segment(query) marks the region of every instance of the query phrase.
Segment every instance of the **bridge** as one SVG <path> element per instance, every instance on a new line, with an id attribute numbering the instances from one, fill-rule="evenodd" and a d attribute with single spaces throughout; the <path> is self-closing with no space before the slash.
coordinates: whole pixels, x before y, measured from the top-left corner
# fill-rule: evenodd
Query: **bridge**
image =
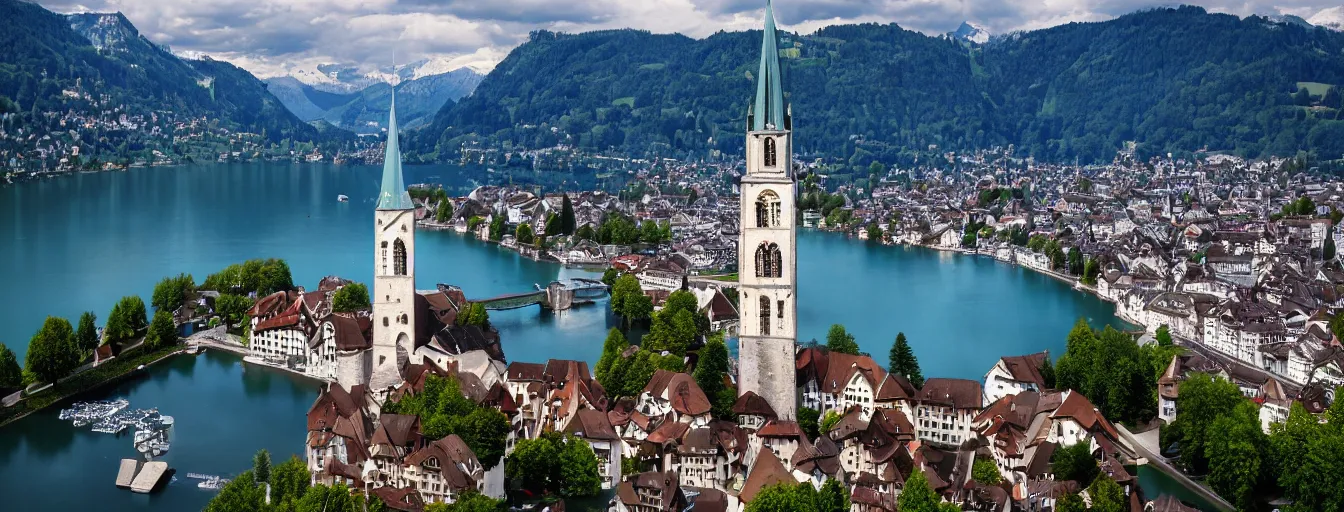
<path id="1" fill-rule="evenodd" d="M 567 310 L 575 305 L 591 303 L 605 296 L 609 287 L 600 281 L 581 278 L 577 278 L 566 281 L 554 281 L 544 287 L 534 284 L 535 291 L 507 294 L 485 299 L 469 300 L 470 302 L 482 304 L 487 310 L 509 310 L 538 305 L 546 309 L 557 310 Z"/>

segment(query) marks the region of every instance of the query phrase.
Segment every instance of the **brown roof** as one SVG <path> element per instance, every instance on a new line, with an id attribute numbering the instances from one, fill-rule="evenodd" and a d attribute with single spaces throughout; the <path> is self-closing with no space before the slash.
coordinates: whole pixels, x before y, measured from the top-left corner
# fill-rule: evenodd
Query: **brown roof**
<path id="1" fill-rule="evenodd" d="M 341 351 L 356 351 L 370 348 L 371 344 L 357 320 L 341 315 L 329 315 L 325 321 L 331 324 L 333 328 L 336 348 Z"/>
<path id="2" fill-rule="evenodd" d="M 506 370 L 506 380 L 511 381 L 543 381 L 546 368 L 544 365 L 535 363 L 514 362 L 509 364 Z"/>
<path id="3" fill-rule="evenodd" d="M 799 425 L 795 421 L 775 420 L 770 420 L 757 431 L 757 437 L 788 437 L 803 438 L 804 434 Z"/>
<path id="4" fill-rule="evenodd" d="M 778 484 L 795 484 L 796 482 L 771 450 L 761 446 L 756 457 L 755 463 L 750 470 L 739 496 L 740 501 L 745 504 L 750 503 L 763 488 Z"/>
<path id="5" fill-rule="evenodd" d="M 1069 391 L 1065 399 L 1050 417 L 1053 418 L 1071 418 L 1088 430 L 1094 432 L 1100 430 L 1109 435 L 1111 440 L 1119 440 L 1119 435 L 1113 426 L 1086 397 L 1075 391 Z"/>
<path id="6" fill-rule="evenodd" d="M 658 369 L 643 391 L 656 397 L 665 398 L 670 402 L 673 409 L 681 414 L 697 416 L 709 413 L 711 409 L 711 405 L 707 397 L 692 377 L 685 373 L 672 372 Z"/>
<path id="7" fill-rule="evenodd" d="M 419 493 L 413 487 L 399 488 L 388 486 L 384 486 L 373 489 L 372 493 L 383 501 L 388 508 L 395 510 L 407 512 L 419 512 L 424 510 L 424 503 Z"/>
<path id="8" fill-rule="evenodd" d="M 875 402 L 885 402 L 901 400 L 908 400 L 912 399 L 918 395 L 918 390 L 904 376 L 892 374 L 888 374 L 881 384 L 877 391 L 875 398 Z"/>
<path id="9" fill-rule="evenodd" d="M 737 399 L 732 408 L 732 412 L 739 415 L 752 415 L 763 416 L 769 419 L 775 419 L 777 415 L 768 402 L 753 391 L 746 391 Z"/>
<path id="10" fill-rule="evenodd" d="M 919 401 L 921 402 L 953 407 L 959 409 L 974 409 L 979 410 L 982 406 L 982 390 L 979 382 L 965 379 L 937 378 L 929 378 L 919 393 Z"/>
<path id="11" fill-rule="evenodd" d="M 1045 381 L 1040 372 L 1041 367 L 1048 356 L 1048 351 L 1028 355 L 1003 357 L 1001 360 L 1014 380 L 1021 382 L 1028 382 L 1036 384 L 1040 388 L 1045 388 Z"/>
<path id="12" fill-rule="evenodd" d="M 576 412 L 576 416 L 567 426 L 566 431 L 582 438 L 602 440 L 616 440 L 620 439 L 605 413 L 592 409 L 585 408 Z"/>

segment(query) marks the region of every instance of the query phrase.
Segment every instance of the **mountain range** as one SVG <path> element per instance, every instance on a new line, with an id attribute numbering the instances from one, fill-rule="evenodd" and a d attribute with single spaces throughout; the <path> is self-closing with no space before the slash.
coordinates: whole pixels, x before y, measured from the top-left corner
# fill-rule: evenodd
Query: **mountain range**
<path id="1" fill-rule="evenodd" d="M 1344 33 L 1289 21 L 1209 13 L 1198 7 L 1148 9 L 1103 22 L 1078 23 L 996 36 L 979 45 L 943 35 L 929 36 L 890 24 L 828 26 L 808 35 L 780 33 L 785 85 L 793 109 L 796 150 L 807 156 L 825 157 L 858 174 L 873 161 L 902 164 L 924 163 L 946 151 L 1014 145 L 1016 154 L 1047 161 L 1109 162 L 1128 141 L 1136 141 L 1141 155 L 1222 150 L 1249 157 L 1310 152 L 1325 160 L 1344 157 L 1344 120 L 1340 120 L 1340 86 L 1344 84 Z M 712 153 L 741 154 L 744 122 L 759 60 L 761 32 L 720 32 L 702 39 L 632 30 L 614 30 L 577 34 L 538 31 L 506 57 L 469 96 L 440 110 L 430 125 L 409 137 L 408 159 L 450 160 L 467 141 L 486 139 L 532 148 L 565 143 L 589 149 L 690 157 Z M 986 39 L 968 24 L 965 35 Z"/>
<path id="2" fill-rule="evenodd" d="M 484 77 L 467 67 L 436 74 L 422 74 L 428 61 L 421 61 L 399 69 L 394 73 L 357 74 L 352 68 L 338 69 L 327 68 L 331 73 L 328 81 L 316 80 L 309 83 L 294 75 L 276 77 L 266 80 L 268 90 L 274 95 L 294 114 L 305 121 L 324 120 L 336 126 L 358 133 L 375 133 L 385 127 L 393 86 L 384 80 L 395 80 L 398 99 L 398 118 L 404 128 L 413 129 L 428 123 L 434 114 L 447 104 L 470 94 Z"/>

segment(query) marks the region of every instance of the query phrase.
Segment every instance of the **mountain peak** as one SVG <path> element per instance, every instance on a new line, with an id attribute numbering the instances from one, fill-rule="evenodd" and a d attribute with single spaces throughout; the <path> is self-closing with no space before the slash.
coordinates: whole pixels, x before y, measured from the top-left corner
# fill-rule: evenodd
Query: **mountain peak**
<path id="1" fill-rule="evenodd" d="M 980 25 L 970 21 L 964 21 L 957 30 L 949 34 L 953 39 L 966 41 L 978 44 L 984 44 L 989 41 L 991 34 L 988 29 Z"/>
<path id="2" fill-rule="evenodd" d="M 1338 31 L 1344 31 L 1344 6 L 1337 6 L 1321 10 L 1317 13 L 1307 20 L 1310 24 Z"/>
<path id="3" fill-rule="evenodd" d="M 121 12 L 105 13 L 87 12 L 65 15 L 72 29 L 89 40 L 92 45 L 99 50 L 114 49 L 126 49 L 126 42 L 140 37 L 138 30 Z"/>

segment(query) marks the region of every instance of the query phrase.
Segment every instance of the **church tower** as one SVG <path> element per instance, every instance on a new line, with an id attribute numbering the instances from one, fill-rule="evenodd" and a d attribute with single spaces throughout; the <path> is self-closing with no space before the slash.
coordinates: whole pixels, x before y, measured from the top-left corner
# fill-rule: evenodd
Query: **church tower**
<path id="1" fill-rule="evenodd" d="M 400 384 L 403 379 L 401 372 L 414 348 L 415 302 L 414 259 L 414 206 L 403 182 L 395 110 L 395 96 L 393 96 L 388 128 L 384 167 L 375 215 L 373 310 L 373 348 L 372 375 L 369 382 L 371 390 L 380 393 Z"/>
<path id="2" fill-rule="evenodd" d="M 791 114 L 782 92 L 776 32 L 772 8 L 768 0 L 755 100 L 748 114 L 746 144 L 746 175 L 741 179 L 740 194 L 739 282 L 741 321 L 739 344 L 739 393 L 751 391 L 766 399 L 781 420 L 794 420 L 796 407 L 795 368 L 796 314 L 795 183 L 791 159 Z"/>

